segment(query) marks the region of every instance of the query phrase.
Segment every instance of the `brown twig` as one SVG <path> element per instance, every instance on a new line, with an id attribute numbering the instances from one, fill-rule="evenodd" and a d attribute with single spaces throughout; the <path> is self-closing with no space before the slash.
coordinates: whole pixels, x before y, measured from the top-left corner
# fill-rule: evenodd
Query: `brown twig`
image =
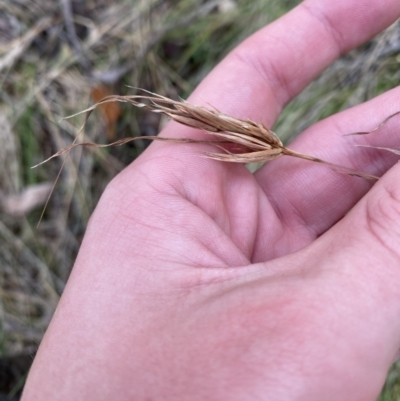
<path id="1" fill-rule="evenodd" d="M 83 68 L 88 72 L 90 68 L 90 63 L 85 54 L 83 50 L 75 29 L 72 5 L 70 0 L 60 0 L 60 5 L 61 7 L 67 34 L 67 36 L 73 49 L 76 54 L 79 61 Z"/>

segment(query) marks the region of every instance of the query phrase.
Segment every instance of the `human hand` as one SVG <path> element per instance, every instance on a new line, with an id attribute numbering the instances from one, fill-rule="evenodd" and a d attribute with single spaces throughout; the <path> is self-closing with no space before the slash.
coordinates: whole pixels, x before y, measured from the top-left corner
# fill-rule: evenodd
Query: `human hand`
<path id="1" fill-rule="evenodd" d="M 400 194 L 397 183 L 399 167 L 392 168 L 369 192 L 371 182 L 338 174 L 320 165 L 284 157 L 269 164 L 252 176 L 244 166 L 223 163 L 200 157 L 211 145 L 154 144 L 108 186 L 92 218 L 69 283 L 36 358 L 24 394 L 24 399 L 212 400 L 372 400 L 377 397 L 400 344 L 399 234 Z M 339 55 L 369 39 L 400 16 L 399 0 L 309 0 L 247 40 L 224 60 L 197 89 L 190 99 L 194 103 L 210 104 L 232 116 L 260 121 L 271 128 L 283 107 Z M 397 160 L 379 151 L 363 151 L 350 145 L 354 138 L 343 139 L 342 134 L 376 126 L 383 118 L 399 109 L 398 88 L 374 100 L 331 117 L 309 128 L 289 148 L 379 176 Z M 200 138 L 205 134 L 170 122 L 162 136 Z M 380 138 L 396 144 L 395 132 L 385 131 Z M 362 137 L 356 143 L 371 141 L 370 137 Z"/>

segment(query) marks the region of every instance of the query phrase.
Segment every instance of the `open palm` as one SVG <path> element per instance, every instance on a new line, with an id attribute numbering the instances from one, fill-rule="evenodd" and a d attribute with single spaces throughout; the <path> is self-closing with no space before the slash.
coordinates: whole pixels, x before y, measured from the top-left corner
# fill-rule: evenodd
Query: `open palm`
<path id="1" fill-rule="evenodd" d="M 362 200 L 373 183 L 357 178 L 338 174 L 321 165 L 284 157 L 268 164 L 253 175 L 243 166 L 203 158 L 202 153 L 209 145 L 155 143 L 109 185 L 91 221 L 67 289 L 41 347 L 29 379 L 23 399 L 73 399 L 77 393 L 86 399 L 245 400 L 338 400 L 375 400 L 400 344 L 400 294 L 399 279 L 400 191 L 397 184 L 398 167 L 386 174 Z M 284 106 L 337 57 L 373 36 L 400 16 L 400 3 L 396 0 L 307 0 L 290 13 L 251 37 L 233 52 L 205 79 L 189 100 L 197 105 L 211 105 L 237 118 L 250 118 L 271 127 Z M 318 123 L 303 133 L 290 147 L 326 160 L 381 176 L 396 160 L 393 156 L 352 146 L 354 139 L 341 137 L 348 132 L 371 129 L 400 106 L 398 88 L 376 99 Z M 205 134 L 171 122 L 161 136 L 202 138 Z M 396 136 L 387 130 L 380 137 L 396 145 Z M 367 143 L 368 137 L 357 139 L 357 143 Z"/>

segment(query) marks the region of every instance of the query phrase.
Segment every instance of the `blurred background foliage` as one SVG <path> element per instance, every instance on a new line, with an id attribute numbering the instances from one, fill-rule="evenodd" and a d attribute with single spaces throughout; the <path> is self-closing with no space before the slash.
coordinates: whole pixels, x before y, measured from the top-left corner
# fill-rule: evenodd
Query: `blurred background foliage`
<path id="1" fill-rule="evenodd" d="M 57 0 L 1 0 L 0 5 L 0 340 L 0 399 L 11 400 L 18 399 L 33 356 L 51 318 L 70 272 L 91 213 L 109 180 L 142 152 L 147 143 L 141 142 L 104 150 L 75 150 L 67 159 L 40 225 L 36 227 L 43 207 L 63 161 L 58 158 L 36 169 L 30 168 L 72 142 L 84 120 L 82 116 L 59 122 L 62 118 L 84 109 L 107 94 L 129 95 L 136 91 L 131 87 L 139 87 L 173 98 L 185 98 L 218 61 L 247 36 L 297 5 L 300 0 Z M 338 60 L 288 106 L 273 129 L 287 143 L 310 124 L 331 114 L 367 100 L 400 84 L 400 24 L 396 23 L 371 41 Z M 85 130 L 86 139 L 104 144 L 124 137 L 157 134 L 165 122 L 159 116 L 121 104 L 100 108 L 90 120 Z M 400 400 L 399 367 L 394 365 L 381 396 L 381 400 Z"/>

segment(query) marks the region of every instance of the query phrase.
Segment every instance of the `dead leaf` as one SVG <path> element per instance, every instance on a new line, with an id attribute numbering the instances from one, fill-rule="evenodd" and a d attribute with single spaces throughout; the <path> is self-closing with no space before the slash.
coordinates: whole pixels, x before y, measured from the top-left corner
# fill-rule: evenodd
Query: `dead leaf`
<path id="1" fill-rule="evenodd" d="M 36 185 L 30 186 L 25 189 L 20 193 L 18 194 L 7 195 L 3 197 L 2 204 L 2 209 L 7 213 L 11 215 L 17 216 L 21 216 L 26 214 L 38 207 L 44 205 L 51 191 L 52 185 L 51 183 L 42 183 Z"/>
<path id="2" fill-rule="evenodd" d="M 100 105 L 99 109 L 106 123 L 106 135 L 109 142 L 115 141 L 116 137 L 116 124 L 121 115 L 121 109 L 119 103 L 114 102 L 112 103 L 105 103 Z M 107 86 L 103 85 L 98 85 L 92 89 L 91 94 L 92 99 L 97 103 L 102 99 L 112 94 L 110 90 Z"/>

